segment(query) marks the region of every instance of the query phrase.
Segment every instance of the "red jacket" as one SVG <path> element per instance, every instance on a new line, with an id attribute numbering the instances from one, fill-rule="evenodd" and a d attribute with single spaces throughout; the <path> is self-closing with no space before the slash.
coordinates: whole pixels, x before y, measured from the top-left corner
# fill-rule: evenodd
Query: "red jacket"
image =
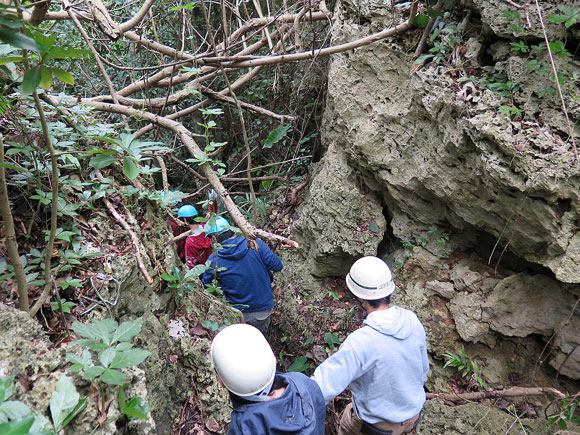
<path id="1" fill-rule="evenodd" d="M 186 251 L 185 253 L 186 238 L 182 238 L 176 242 L 176 248 L 178 255 L 182 262 L 186 263 Z M 189 230 L 189 226 L 180 226 L 170 219 L 165 220 L 171 227 L 174 237 L 179 235 Z"/>
<path id="2" fill-rule="evenodd" d="M 188 268 L 190 269 L 199 264 L 204 264 L 208 259 L 211 253 L 211 241 L 210 237 L 206 237 L 206 232 L 200 232 L 202 233 L 189 235 L 185 241 L 185 262 Z M 217 211 L 217 201 L 215 201 L 209 205 L 208 212 L 205 218 L 209 218 L 212 211 Z"/>

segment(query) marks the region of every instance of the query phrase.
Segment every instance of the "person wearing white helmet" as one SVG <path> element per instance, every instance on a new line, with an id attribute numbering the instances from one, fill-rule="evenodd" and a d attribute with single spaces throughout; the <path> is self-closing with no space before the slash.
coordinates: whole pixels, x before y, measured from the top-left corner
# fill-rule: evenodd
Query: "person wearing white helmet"
<path id="1" fill-rule="evenodd" d="M 345 408 L 340 422 L 339 435 L 388 433 L 395 435 L 408 433 L 416 427 L 426 398 L 423 386 L 429 369 L 425 331 L 420 321 L 412 311 L 390 304 L 390 297 L 396 287 L 389 268 L 383 260 L 370 255 L 355 261 L 346 278 L 346 285 L 367 313 L 363 327 L 351 333 L 342 344 L 337 352 L 321 364 L 315 371 L 313 377 L 320 387 L 327 404 L 349 386 L 352 393 L 352 402 Z"/>
<path id="2" fill-rule="evenodd" d="M 301 373 L 294 372 L 285 374 L 276 373 L 276 359 L 267 341 L 259 330 L 249 324 L 236 324 L 227 327 L 218 333 L 212 342 L 210 354 L 213 364 L 222 383 L 229 390 L 233 408 L 228 435 L 288 434 L 315 435 L 324 434 L 325 408 L 323 396 L 316 382 Z"/>
<path id="3" fill-rule="evenodd" d="M 212 253 L 209 258 L 210 268 L 203 273 L 202 281 L 206 287 L 214 283 L 220 285 L 229 304 L 242 311 L 244 321 L 258 328 L 263 334 L 267 333 L 270 324 L 273 305 L 273 297 L 271 284 L 272 278 L 271 271 L 280 271 L 283 267 L 281 260 L 262 240 L 256 239 L 258 250 L 250 248 L 245 237 L 235 237 L 226 219 L 220 216 L 206 223 L 205 230 L 220 247 L 216 253 Z"/>

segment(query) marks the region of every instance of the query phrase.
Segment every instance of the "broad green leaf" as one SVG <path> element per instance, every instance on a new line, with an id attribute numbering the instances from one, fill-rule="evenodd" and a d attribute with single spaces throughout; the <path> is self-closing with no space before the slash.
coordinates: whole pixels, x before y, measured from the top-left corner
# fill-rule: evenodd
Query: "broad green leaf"
<path id="1" fill-rule="evenodd" d="M 110 364 L 113 360 L 116 354 L 116 352 L 114 348 L 108 348 L 104 350 L 99 354 L 99 360 L 104 367 L 108 368 Z"/>
<path id="2" fill-rule="evenodd" d="M 270 132 L 263 146 L 265 148 L 271 148 L 274 144 L 278 143 L 281 139 L 285 137 L 291 128 L 291 124 L 287 124 L 276 128 Z"/>
<path id="3" fill-rule="evenodd" d="M 422 29 L 426 27 L 429 21 L 429 16 L 422 14 L 417 14 L 410 22 L 411 26 Z"/>
<path id="4" fill-rule="evenodd" d="M 90 159 L 89 165 L 97 169 L 101 169 L 106 167 L 112 164 L 118 160 L 118 158 L 117 157 L 105 154 L 101 154 L 94 157 Z"/>
<path id="5" fill-rule="evenodd" d="M 23 417 L 31 413 L 29 407 L 22 402 L 18 401 L 6 401 L 0 404 L 0 414 L 4 414 L 9 420 L 15 420 Z"/>
<path id="6" fill-rule="evenodd" d="M 0 65 L 4 65 L 11 62 L 16 63 L 21 62 L 24 58 L 21 56 L 6 56 L 8 57 L 4 57 L 0 58 Z"/>
<path id="7" fill-rule="evenodd" d="M 120 371 L 111 369 L 106 369 L 101 377 L 101 380 L 106 383 L 112 385 L 123 385 L 124 383 L 124 375 Z"/>
<path id="8" fill-rule="evenodd" d="M 140 364 L 152 353 L 143 349 L 135 348 L 137 349 L 131 349 L 122 352 L 118 352 L 110 366 L 112 368 L 126 368 L 134 366 Z"/>
<path id="9" fill-rule="evenodd" d="M 62 424 L 63 429 L 71 421 L 81 412 L 85 409 L 88 403 L 88 398 L 84 397 L 86 398 L 81 399 L 75 407 L 66 417 L 63 421 Z"/>
<path id="10" fill-rule="evenodd" d="M 113 342 L 119 342 L 126 341 L 132 338 L 141 332 L 142 324 L 142 318 L 137 318 L 136 320 L 124 322 L 120 324 L 114 333 L 113 338 Z"/>
<path id="11" fill-rule="evenodd" d="M 5 435 L 24 435 L 29 433 L 30 428 L 34 422 L 34 416 L 31 414 L 21 419 L 1 424 L 0 425 L 0 434 Z"/>
<path id="12" fill-rule="evenodd" d="M 63 48 L 61 47 L 52 47 L 47 54 L 43 56 L 44 63 L 52 59 L 70 59 L 82 57 L 84 55 L 91 54 L 91 51 L 86 49 Z"/>
<path id="13" fill-rule="evenodd" d="M 27 95 L 32 94 L 37 88 L 41 80 L 41 70 L 39 66 L 36 66 L 27 71 L 24 75 L 22 82 L 22 92 Z"/>
<path id="14" fill-rule="evenodd" d="M 134 180 L 139 174 L 139 170 L 133 159 L 127 156 L 125 156 L 123 160 L 123 170 L 125 174 L 130 180 Z"/>
<path id="15" fill-rule="evenodd" d="M 427 15 L 432 18 L 436 18 L 439 17 L 444 16 L 444 13 L 433 8 L 429 7 L 427 10 Z"/>
<path id="16" fill-rule="evenodd" d="M 146 419 L 148 414 L 150 410 L 150 406 L 147 401 L 139 397 L 134 397 L 126 403 L 122 411 L 121 412 L 127 416 L 136 418 L 141 419 Z"/>
<path id="17" fill-rule="evenodd" d="M 59 80 L 65 83 L 72 85 L 74 85 L 75 81 L 74 80 L 74 76 L 70 73 L 59 68 L 50 68 L 50 69 Z"/>
<path id="18" fill-rule="evenodd" d="M 205 321 L 201 321 L 201 323 L 202 327 L 216 332 L 219 327 L 219 325 L 217 321 L 209 320 L 203 320 Z"/>
<path id="19" fill-rule="evenodd" d="M 378 233 L 379 232 L 379 228 L 377 224 L 373 222 L 372 221 L 369 225 L 369 230 L 374 233 Z"/>
<path id="20" fill-rule="evenodd" d="M 12 376 L 8 376 L 0 378 L 0 403 L 9 398 L 13 394 L 14 390 L 14 377 Z"/>
<path id="21" fill-rule="evenodd" d="M 88 368 L 84 370 L 84 374 L 83 378 L 86 379 L 93 379 L 101 375 L 105 370 L 105 368 L 101 366 L 94 366 Z"/>
<path id="22" fill-rule="evenodd" d="M 303 355 L 296 359 L 292 364 L 288 370 L 290 372 L 303 372 L 312 366 L 311 365 L 307 363 L 307 356 Z"/>
<path id="23" fill-rule="evenodd" d="M 128 350 L 132 348 L 134 344 L 126 342 L 122 342 L 115 346 L 115 350 L 118 352 L 120 352 Z"/>
<path id="24" fill-rule="evenodd" d="M 40 67 L 41 75 L 41 79 L 39 85 L 43 89 L 47 90 L 51 87 L 52 83 L 52 72 L 49 68 L 42 66 Z"/>
<path id="25" fill-rule="evenodd" d="M 111 344 L 112 335 L 118 326 L 118 323 L 112 319 L 108 318 L 107 319 L 99 320 L 92 323 L 90 327 L 94 332 L 97 338 L 101 339 L 107 346 Z"/>
<path id="26" fill-rule="evenodd" d="M 50 410 L 54 426 L 57 432 L 62 428 L 62 423 L 68 415 L 78 404 L 80 396 L 70 378 L 65 375 L 61 375 L 56 385 L 56 389 L 53 393 L 50 400 Z"/>
<path id="27" fill-rule="evenodd" d="M 33 39 L 20 33 L 16 32 L 12 30 L 0 29 L 0 40 L 7 43 L 12 46 L 22 49 L 32 50 L 37 52 L 41 51 L 40 45 Z"/>

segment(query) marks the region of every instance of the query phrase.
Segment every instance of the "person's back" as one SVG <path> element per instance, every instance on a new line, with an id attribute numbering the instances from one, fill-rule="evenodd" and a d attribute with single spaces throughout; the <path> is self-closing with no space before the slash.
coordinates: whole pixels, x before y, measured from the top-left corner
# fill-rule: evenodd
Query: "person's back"
<path id="1" fill-rule="evenodd" d="M 271 251 L 260 238 L 256 240 L 259 247 L 257 251 L 248 247 L 247 240 L 243 237 L 236 237 L 222 241 L 222 248 L 216 253 L 209 256 L 211 267 L 203 275 L 202 281 L 206 286 L 210 284 L 215 276 L 224 292 L 229 303 L 246 313 L 256 312 L 271 309 L 273 305 L 273 300 L 269 270 L 278 271 L 282 269 L 282 264 L 278 256 Z M 226 268 L 217 272 L 217 268 Z"/>
<path id="2" fill-rule="evenodd" d="M 326 399 L 330 400 L 344 389 L 343 384 L 350 387 L 358 416 L 363 420 L 372 424 L 385 420 L 396 422 L 404 421 L 420 412 L 425 401 L 424 384 L 428 367 L 424 328 L 413 312 L 393 305 L 387 310 L 376 311 L 369 314 L 364 322 L 364 326 L 350 334 L 341 346 L 340 353 L 326 361 L 324 369 L 316 371 L 314 377 L 322 386 L 331 385 L 337 387 L 331 388 L 322 387 Z"/>
<path id="3" fill-rule="evenodd" d="M 233 408 L 228 435 L 267 434 L 296 434 L 307 435 L 324 434 L 325 414 L 325 404 L 318 385 L 312 380 L 303 374 L 295 373 L 277 374 L 272 389 L 285 388 L 280 397 L 263 402 L 251 402 L 238 397 L 232 394 L 232 402 Z"/>
<path id="4" fill-rule="evenodd" d="M 349 386 L 352 393 L 352 403 L 345 407 L 340 422 L 339 435 L 359 435 L 363 429 L 385 431 L 397 435 L 411 432 L 417 426 L 426 397 L 423 386 L 429 369 L 425 330 L 416 315 L 411 311 L 395 306 L 390 306 L 390 297 L 396 287 L 387 264 L 377 257 L 367 256 L 355 261 L 346 278 L 347 286 L 367 314 L 363 327 L 350 334 L 336 352 L 316 368 L 313 377 L 321 388 L 326 404 Z"/>
<path id="5" fill-rule="evenodd" d="M 228 434 L 235 435 L 288 434 L 317 435 L 324 435 L 325 413 L 325 406 L 322 394 L 316 382 L 300 373 L 276 374 L 276 359 L 267 341 L 258 329 L 248 324 L 234 324 L 225 328 L 216 335 L 212 342 L 210 353 L 212 362 L 223 385 L 229 390 L 233 408 Z"/>

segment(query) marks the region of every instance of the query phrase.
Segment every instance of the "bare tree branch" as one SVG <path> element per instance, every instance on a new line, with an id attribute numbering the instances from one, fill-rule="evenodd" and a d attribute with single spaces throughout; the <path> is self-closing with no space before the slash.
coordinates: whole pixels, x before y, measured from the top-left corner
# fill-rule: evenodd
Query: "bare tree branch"
<path id="1" fill-rule="evenodd" d="M 110 112 L 130 116 L 135 119 L 142 119 L 156 124 L 172 131 L 179 136 L 181 140 L 192 156 L 205 154 L 199 147 L 186 127 L 174 120 L 147 112 L 140 111 L 126 106 L 84 100 L 83 103 L 104 112 Z M 246 238 L 253 241 L 258 233 L 266 239 L 282 241 L 286 244 L 293 247 L 298 247 L 297 243 L 289 239 L 264 231 L 259 231 L 252 225 L 248 222 L 232 200 L 227 190 L 223 185 L 218 176 L 208 163 L 201 164 L 201 170 L 208 181 L 222 200 L 222 202 Z"/>
<path id="2" fill-rule="evenodd" d="M 506 390 L 496 390 L 476 392 L 456 393 L 426 393 L 428 399 L 432 399 L 437 398 L 454 402 L 463 401 L 473 401 L 487 398 L 502 397 L 525 397 L 532 396 L 549 395 L 561 398 L 567 397 L 566 395 L 555 388 L 549 387 L 513 387 Z"/>

